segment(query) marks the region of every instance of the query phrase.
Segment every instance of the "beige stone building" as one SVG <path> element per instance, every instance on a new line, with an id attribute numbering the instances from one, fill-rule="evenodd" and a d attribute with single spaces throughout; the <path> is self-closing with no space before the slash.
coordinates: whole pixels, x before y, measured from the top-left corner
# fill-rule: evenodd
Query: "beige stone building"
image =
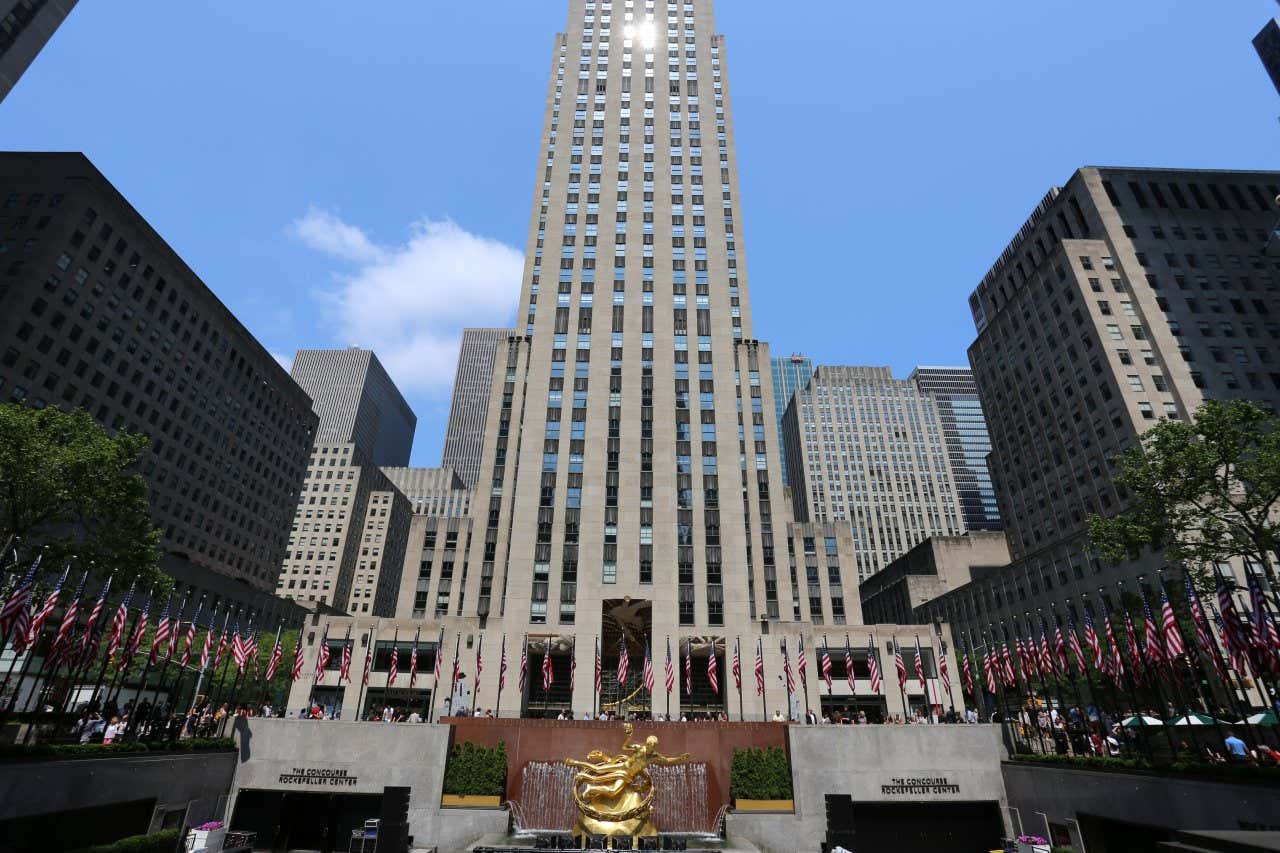
<path id="1" fill-rule="evenodd" d="M 1003 570 L 1009 562 L 1009 550 L 1003 532 L 970 531 L 960 536 L 933 536 L 919 543 L 905 554 L 862 582 L 859 589 L 864 618 L 869 622 L 910 624 L 917 621 L 916 608 L 987 573 Z"/>

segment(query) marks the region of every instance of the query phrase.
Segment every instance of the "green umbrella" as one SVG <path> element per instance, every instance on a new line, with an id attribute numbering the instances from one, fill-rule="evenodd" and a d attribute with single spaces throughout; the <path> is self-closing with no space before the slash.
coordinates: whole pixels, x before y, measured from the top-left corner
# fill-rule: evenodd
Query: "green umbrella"
<path id="1" fill-rule="evenodd" d="M 1239 722 L 1237 725 L 1276 725 L 1278 721 L 1278 717 L 1274 710 L 1269 710 L 1248 716 L 1245 720 Z"/>
<path id="2" fill-rule="evenodd" d="M 1160 719 L 1148 716 L 1133 716 L 1123 720 L 1122 725 L 1126 727 L 1159 726 L 1164 725 Z"/>
<path id="3" fill-rule="evenodd" d="M 1191 726 L 1214 725 L 1217 721 L 1210 716 L 1198 713 L 1191 713 L 1169 720 L 1168 724 L 1175 726 Z"/>

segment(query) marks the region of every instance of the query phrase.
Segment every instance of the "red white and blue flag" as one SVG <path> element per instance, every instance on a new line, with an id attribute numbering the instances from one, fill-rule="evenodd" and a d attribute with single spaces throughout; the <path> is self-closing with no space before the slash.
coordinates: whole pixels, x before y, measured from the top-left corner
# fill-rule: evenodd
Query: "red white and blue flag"
<path id="1" fill-rule="evenodd" d="M 685 694 L 692 697 L 692 655 L 691 640 L 687 640 L 684 664 L 685 676 Z"/>
<path id="2" fill-rule="evenodd" d="M 527 648 L 527 637 L 525 642 L 522 646 L 521 658 L 519 672 L 518 685 L 520 693 L 524 694 L 526 687 L 528 667 Z M 439 656 L 437 653 L 437 666 L 436 675 L 438 680 L 439 674 L 439 669 L 438 664 Z"/>
<path id="3" fill-rule="evenodd" d="M 642 677 L 642 681 L 645 688 L 648 692 L 652 693 L 655 682 L 650 647 L 646 641 L 644 656 Z"/>
<path id="4" fill-rule="evenodd" d="M 962 668 L 962 676 L 964 689 L 967 694 L 974 696 L 975 700 L 977 699 L 974 682 L 972 675 L 972 668 L 971 663 L 970 654 L 967 650 L 963 657 Z"/>
<path id="5" fill-rule="evenodd" d="M 192 656 L 198 630 L 198 620 L 201 614 L 203 603 L 203 597 L 198 603 L 194 614 L 187 628 L 185 639 L 179 665 L 184 668 L 188 666 Z"/>
<path id="6" fill-rule="evenodd" d="M 505 635 L 503 633 L 501 643 L 498 686 L 501 691 L 505 686 L 505 679 L 508 668 L 508 662 L 505 647 Z M 415 639 L 415 652 L 416 650 L 416 637 Z"/>
<path id="7" fill-rule="evenodd" d="M 89 618 L 83 630 L 79 660 L 80 666 L 88 666 L 97 655 L 101 636 L 98 627 L 106 606 L 106 599 L 109 593 L 113 575 L 108 577 L 103 586 L 100 595 L 90 613 Z"/>
<path id="8" fill-rule="evenodd" d="M 71 664 L 75 654 L 72 650 L 72 645 L 69 641 L 76 628 L 81 597 L 86 583 L 88 572 L 86 571 L 78 587 L 66 609 L 49 652 L 48 658 L 55 666 L 61 663 Z"/>
<path id="9" fill-rule="evenodd" d="M 150 610 L 152 603 L 152 594 L 149 593 L 136 621 L 133 632 L 125 644 L 121 656 L 118 669 L 122 672 L 127 668 L 140 652 L 148 626 Z"/>
<path id="10" fill-rule="evenodd" d="M 904 690 L 907 682 L 907 671 L 900 647 L 895 638 L 893 642 L 895 653 L 894 661 L 900 690 Z"/>
<path id="11" fill-rule="evenodd" d="M 1088 646 L 1093 656 L 1094 667 L 1101 673 L 1105 674 L 1109 671 L 1106 658 L 1090 612 L 1086 610 L 1085 615 L 1085 642 Z"/>
<path id="12" fill-rule="evenodd" d="M 820 664 L 822 675 L 830 693 L 832 689 L 832 662 L 830 657 L 827 639 L 824 634 L 823 641 L 823 647 L 820 660 Z"/>
<path id="13" fill-rule="evenodd" d="M 844 660 L 846 671 L 846 679 L 851 693 L 856 694 L 855 674 L 849 636 L 846 634 L 846 644 L 844 652 Z"/>
<path id="14" fill-rule="evenodd" d="M 554 684 L 554 671 L 552 662 L 551 647 L 551 641 L 548 639 L 543 659 L 541 671 L 542 671 L 543 687 L 544 692 L 549 691 L 550 687 Z"/>
<path id="15" fill-rule="evenodd" d="M 61 578 L 49 593 L 42 606 L 31 619 L 27 633 L 25 646 L 29 647 L 34 644 L 40 635 L 44 626 L 51 616 L 59 603 L 61 591 L 65 584 L 70 570 L 70 564 L 68 563 Z"/>
<path id="16" fill-rule="evenodd" d="M 594 696 L 600 696 L 602 692 L 603 682 L 603 671 L 602 654 L 600 646 L 600 640 L 597 636 L 595 644 Z"/>
<path id="17" fill-rule="evenodd" d="M 1202 653 L 1208 657 L 1220 678 L 1224 676 L 1222 664 L 1218 652 L 1217 641 L 1197 593 L 1196 593 L 1189 574 L 1184 576 L 1188 604 L 1195 629 L 1196 643 Z"/>
<path id="18" fill-rule="evenodd" d="M 1172 662 L 1180 657 L 1185 653 L 1186 649 L 1173 608 L 1166 592 L 1162 588 L 1161 597 L 1161 612 L 1162 630 L 1164 641 L 1164 651 L 1167 661 Z"/>
<path id="19" fill-rule="evenodd" d="M 131 585 L 124 598 L 118 606 L 113 617 L 106 647 L 106 660 L 112 660 L 122 647 L 125 641 L 125 634 L 127 627 L 128 615 L 135 586 Z"/>
<path id="20" fill-rule="evenodd" d="M 350 684 L 350 670 L 352 659 L 352 652 L 351 643 L 349 637 L 349 628 L 348 631 L 348 636 L 344 639 L 341 658 L 339 682 L 346 681 Z"/>
<path id="21" fill-rule="evenodd" d="M 618 664 L 616 674 L 617 683 L 621 686 L 625 685 L 629 676 L 629 652 L 625 637 L 620 639 L 620 651 Z"/>
<path id="22" fill-rule="evenodd" d="M 1124 680 L 1125 668 L 1122 653 L 1115 633 L 1112 620 L 1108 614 L 1104 613 L 1104 627 L 1109 654 L 1107 659 L 1105 672 L 1119 685 Z"/>
<path id="23" fill-rule="evenodd" d="M 1071 619 L 1068 624 L 1068 642 L 1076 665 L 1081 675 L 1087 675 L 1087 662 L 1074 621 Z"/>
<path id="24" fill-rule="evenodd" d="M 707 665 L 707 673 L 709 682 L 714 694 L 719 696 L 718 667 L 718 661 L 716 653 L 714 640 L 709 644 L 709 655 Z"/>
<path id="25" fill-rule="evenodd" d="M 790 661 L 784 640 L 783 646 L 784 672 L 785 682 L 789 696 L 796 692 L 796 685 Z"/>
<path id="26" fill-rule="evenodd" d="M 298 681 L 302 675 L 304 668 L 304 657 L 301 631 L 300 629 L 296 639 L 293 662 L 291 672 L 291 681 Z M 202 657 L 202 669 L 203 667 L 203 655 Z"/>
<path id="27" fill-rule="evenodd" d="M 915 636 L 915 673 L 922 690 L 927 698 L 928 694 L 927 683 L 923 666 L 923 660 L 922 651 L 918 635 Z"/>
<path id="28" fill-rule="evenodd" d="M 950 677 L 945 647 L 940 635 L 938 638 L 938 669 L 943 690 L 946 695 L 950 697 L 951 691 Z"/>
<path id="29" fill-rule="evenodd" d="M 331 655 L 327 638 L 327 624 L 326 626 L 318 649 L 314 679 L 317 681 L 323 680 Z M 224 634 L 225 632 L 225 623 L 224 625 Z"/>
<path id="30" fill-rule="evenodd" d="M 38 555 L 0 610 L 0 645 L 4 644 L 13 636 L 15 653 L 21 654 L 25 650 L 27 637 L 31 623 L 30 606 L 34 588 L 35 576 L 42 558 Z"/>
<path id="31" fill-rule="evenodd" d="M 156 627 L 153 637 L 148 659 L 148 666 L 154 666 L 159 659 L 161 647 L 167 647 L 172 628 L 169 610 L 172 598 L 167 598 L 161 617 Z"/>
<path id="32" fill-rule="evenodd" d="M 1261 667 L 1273 674 L 1280 673 L 1280 635 L 1269 605 L 1266 600 L 1259 577 L 1251 570 L 1247 569 L 1248 583 L 1253 611 L 1251 621 L 1254 647 Z"/>
<path id="33" fill-rule="evenodd" d="M 882 677 L 877 657 L 877 651 L 874 644 L 873 639 L 869 637 L 868 641 L 867 658 L 871 689 L 873 693 L 880 693 L 882 689 Z"/>
<path id="34" fill-rule="evenodd" d="M 281 637 L 281 629 L 278 625 L 277 633 L 264 676 L 264 680 L 268 682 L 272 680 L 283 657 L 283 649 Z"/>
<path id="35" fill-rule="evenodd" d="M 764 662 L 762 650 L 762 640 L 758 640 L 757 655 L 755 661 L 754 671 L 758 696 L 763 696 L 765 688 L 765 677 Z"/>
<path id="36" fill-rule="evenodd" d="M 983 657 L 983 667 L 986 680 L 986 689 L 988 693 L 995 694 L 997 691 L 997 685 L 992 657 L 992 649 L 985 649 Z"/>
<path id="37" fill-rule="evenodd" d="M 799 676 L 801 680 L 801 684 L 807 687 L 807 661 L 804 648 L 804 640 L 803 635 L 798 638 L 798 656 L 797 667 Z"/>
<path id="38" fill-rule="evenodd" d="M 1163 636 L 1154 618 L 1145 594 L 1140 587 L 1140 593 L 1144 616 L 1144 625 L 1146 658 L 1152 668 L 1157 669 L 1168 662 L 1165 653 Z"/>
<path id="39" fill-rule="evenodd" d="M 741 691 L 741 674 L 740 651 L 740 639 L 735 638 L 735 644 L 731 670 L 734 679 L 735 689 L 740 693 Z"/>
<path id="40" fill-rule="evenodd" d="M 670 638 L 668 637 L 667 643 L 664 675 L 666 692 L 668 696 L 674 691 L 676 680 L 675 672 L 671 653 Z"/>

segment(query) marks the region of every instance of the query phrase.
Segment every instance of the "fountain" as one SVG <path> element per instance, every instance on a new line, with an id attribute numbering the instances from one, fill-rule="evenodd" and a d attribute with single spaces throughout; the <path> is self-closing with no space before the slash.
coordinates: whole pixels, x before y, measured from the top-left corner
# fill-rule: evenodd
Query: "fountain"
<path id="1" fill-rule="evenodd" d="M 662 833 L 699 835 L 716 833 L 718 820 L 709 815 L 707 803 L 707 764 L 698 762 L 687 762 L 675 765 L 650 767 L 655 790 L 653 821 Z M 578 818 L 578 808 L 573 799 L 573 782 L 576 770 L 562 762 L 530 762 L 522 769 L 519 806 L 514 810 L 518 833 L 567 832 Z"/>

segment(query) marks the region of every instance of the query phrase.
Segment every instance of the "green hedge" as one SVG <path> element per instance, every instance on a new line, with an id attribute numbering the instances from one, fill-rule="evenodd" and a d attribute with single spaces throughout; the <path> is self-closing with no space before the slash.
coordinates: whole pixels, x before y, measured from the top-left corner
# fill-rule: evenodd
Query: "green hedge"
<path id="1" fill-rule="evenodd" d="M 185 753 L 219 751 L 235 751 L 235 742 L 229 738 L 216 738 L 150 742 L 134 742 L 111 744 L 92 743 L 80 744 L 0 744 L 0 760 L 64 759 L 98 757 L 119 754 L 154 752 Z"/>
<path id="2" fill-rule="evenodd" d="M 74 853 L 171 853 L 177 846 L 181 832 L 174 829 L 147 835 L 130 836 L 109 844 L 84 848 Z"/>
<path id="3" fill-rule="evenodd" d="M 1221 764 L 1210 764 L 1198 761 L 1181 760 L 1166 764 L 1154 764 L 1144 759 L 1136 759 L 1093 756 L 1074 756 L 1051 754 L 1030 756 L 1017 755 L 1014 760 L 1025 763 L 1066 766 L 1099 771 L 1135 771 L 1209 779 L 1226 782 L 1280 784 L 1280 767 Z"/>
<path id="4" fill-rule="evenodd" d="M 443 784 L 443 793 L 453 795 L 490 796 L 504 796 L 506 791 L 508 758 L 504 742 L 500 742 L 495 748 L 489 748 L 470 742 L 463 742 L 455 746 L 447 761 Z"/>
<path id="5" fill-rule="evenodd" d="M 739 799 L 756 799 L 763 800 L 792 798 L 792 782 L 790 765 L 785 751 L 778 747 L 763 748 L 738 748 L 734 750 L 730 780 L 732 797 Z"/>

